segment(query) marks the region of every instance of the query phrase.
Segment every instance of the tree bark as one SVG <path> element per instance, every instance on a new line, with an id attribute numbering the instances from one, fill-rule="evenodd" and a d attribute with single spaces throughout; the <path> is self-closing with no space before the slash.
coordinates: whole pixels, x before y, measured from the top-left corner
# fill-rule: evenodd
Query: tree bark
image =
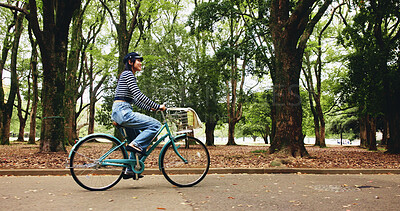
<path id="1" fill-rule="evenodd" d="M 390 137 L 388 141 L 388 152 L 394 154 L 400 154 L 400 132 L 398 128 L 400 127 L 400 113 L 398 112 L 393 112 L 391 116 L 390 118 L 389 116 L 389 125 Z M 399 108 L 398 106 L 397 109 Z"/>
<path id="2" fill-rule="evenodd" d="M 243 112 L 242 111 L 242 102 L 238 101 L 238 91 L 243 94 L 243 87 L 245 79 L 246 57 L 244 60 L 242 66 L 240 79 L 239 90 L 237 90 L 238 82 L 237 78 L 238 72 L 237 62 L 237 58 L 238 57 L 234 56 L 233 61 L 234 61 L 231 67 L 230 80 L 230 87 L 227 81 L 227 90 L 231 89 L 231 93 L 227 93 L 227 100 L 228 122 L 228 141 L 227 145 L 236 145 L 235 140 L 235 135 L 234 133 L 235 129 L 235 125 L 239 122 L 242 117 Z"/>
<path id="3" fill-rule="evenodd" d="M 386 82 L 392 81 L 392 83 L 388 84 L 385 90 L 386 100 L 386 108 L 385 117 L 387 118 L 389 127 L 388 130 L 389 135 L 387 150 L 388 153 L 396 154 L 400 154 L 400 108 L 400 98 L 399 100 L 400 92 L 400 86 L 398 82 L 400 79 L 400 72 L 398 71 L 400 68 L 400 61 L 397 65 L 397 69 L 392 74 L 391 79 L 387 79 Z"/>
<path id="4" fill-rule="evenodd" d="M 20 40 L 21 35 L 23 30 L 23 22 L 24 14 L 20 13 L 16 18 L 15 23 L 14 39 L 12 43 L 11 52 L 11 62 L 10 66 L 11 76 L 11 84 L 9 94 L 7 101 L 4 105 L 3 115 L 3 119 L 1 119 L 2 123 L 2 129 L 1 133 L 2 143 L 0 144 L 9 144 L 10 142 L 9 140 L 10 126 L 14 103 L 18 90 L 17 62 L 18 51 Z"/>
<path id="5" fill-rule="evenodd" d="M 270 153 L 280 153 L 296 157 L 299 156 L 309 156 L 304 146 L 304 136 L 302 132 L 302 110 L 299 87 L 299 81 L 303 55 L 306 44 L 312 32 L 315 25 L 319 20 L 330 4 L 332 0 L 326 0 L 320 6 L 317 12 L 311 20 L 309 18 L 313 11 L 315 0 L 305 0 L 297 2 L 294 9 L 289 0 L 273 0 L 271 3 L 271 14 L 270 25 L 275 53 L 275 61 L 276 67 L 275 72 L 271 73 L 274 86 L 273 89 L 274 93 L 273 114 L 276 125 L 274 126 L 275 132 L 274 138 L 271 143 Z"/>
<path id="6" fill-rule="evenodd" d="M 7 31 L 4 37 L 4 39 L 2 45 L 0 65 L 0 78 L 3 79 L 2 75 L 7 58 L 9 51 L 11 47 L 11 41 L 12 34 L 11 30 L 14 26 L 16 21 L 12 21 L 7 27 Z M 5 140 L 9 140 L 9 135 L 5 134 L 4 127 L 4 122 L 6 105 L 4 101 L 5 100 L 0 100 L 0 112 L 1 110 L 0 114 L 0 144 L 8 144 L 9 142 Z M 0 99 L 5 99 L 5 96 L 3 86 L 3 80 L 0 80 Z"/>
<path id="7" fill-rule="evenodd" d="M 265 131 L 266 131 L 264 135 L 263 134 L 263 139 L 265 144 L 268 144 L 268 136 L 270 133 L 270 128 L 268 124 L 266 124 L 265 127 Z"/>
<path id="8" fill-rule="evenodd" d="M 32 92 L 33 90 L 32 97 L 32 105 L 30 115 L 30 128 L 28 144 L 36 144 L 36 124 L 38 101 L 38 72 L 37 65 L 38 61 L 37 60 L 38 56 L 37 53 L 37 44 L 35 40 L 33 38 L 31 30 L 29 30 L 29 37 L 31 44 L 32 49 L 30 65 L 32 73 Z"/>
<path id="9" fill-rule="evenodd" d="M 89 121 L 88 134 L 90 134 L 94 133 L 95 115 L 95 107 L 96 103 L 98 100 L 97 96 L 98 96 L 101 86 L 104 82 L 106 78 L 106 74 L 105 73 L 95 87 L 93 78 L 96 78 L 96 74 L 93 73 L 93 68 L 94 62 L 92 56 L 90 56 L 90 62 L 91 64 L 88 72 L 89 72 L 90 83 L 89 86 L 90 97 L 89 108 Z"/>
<path id="10" fill-rule="evenodd" d="M 303 83 L 307 90 L 309 99 L 310 107 L 313 117 L 314 124 L 315 138 L 315 142 L 314 146 L 318 146 L 322 147 L 321 144 L 321 136 L 320 123 L 319 116 L 314 105 L 315 95 L 313 79 L 313 77 L 311 73 L 311 69 L 312 69 L 310 60 L 309 55 L 307 52 L 304 55 L 305 59 L 306 67 L 301 69 L 303 69 L 303 74 L 306 80 L 306 84 Z"/>
<path id="11" fill-rule="evenodd" d="M 387 143 L 389 142 L 387 142 L 390 136 L 389 135 L 389 124 L 386 118 L 383 118 L 383 122 L 384 124 L 383 129 L 382 133 L 383 132 L 381 144 L 382 145 L 387 147 Z"/>
<path id="12" fill-rule="evenodd" d="M 210 122 L 206 122 L 205 125 L 206 143 L 207 146 L 214 146 L 214 134 L 215 128 L 217 124 L 218 123 L 214 122 L 208 121 Z"/>
<path id="13" fill-rule="evenodd" d="M 37 5 L 35 0 L 29 2 L 29 12 L 26 16 L 38 42 L 40 49 L 43 67 L 42 103 L 43 103 L 40 150 L 42 152 L 52 152 L 65 150 L 64 145 L 65 138 L 64 133 L 64 101 L 65 79 L 67 59 L 68 43 L 69 25 L 71 21 L 73 12 L 81 5 L 81 0 L 44 1 L 42 6 L 43 12 L 43 23 L 39 25 Z M 43 25 L 43 31 L 41 28 Z"/>
<path id="14" fill-rule="evenodd" d="M 19 126 L 19 133 L 17 141 L 23 142 L 24 141 L 24 137 L 26 122 L 28 118 L 28 112 L 30 105 L 30 98 L 27 99 L 27 103 L 25 111 L 25 115 L 23 115 L 22 104 L 22 100 L 20 92 L 20 89 L 17 93 L 18 105 L 18 116 L 20 125 Z M 30 96 L 30 83 L 28 78 L 28 93 L 27 95 Z"/>
<path id="15" fill-rule="evenodd" d="M 234 134 L 235 130 L 235 123 L 233 122 L 229 122 L 228 125 L 228 140 L 227 145 L 236 145 Z"/>
<path id="16" fill-rule="evenodd" d="M 365 115 L 364 115 L 359 118 L 360 130 L 360 146 L 364 148 L 367 148 L 368 144 L 367 137 L 367 128 L 366 119 Z"/>
<path id="17" fill-rule="evenodd" d="M 370 115 L 368 115 L 367 120 L 367 124 L 368 124 L 367 128 L 370 129 L 367 131 L 368 145 L 368 149 L 371 150 L 375 151 L 377 150 L 376 141 L 376 118 L 375 118 Z"/>
<path id="18" fill-rule="evenodd" d="M 283 154 L 290 155 L 295 157 L 300 156 L 307 156 L 308 154 L 304 146 L 302 128 L 302 111 L 299 87 L 300 70 L 301 68 L 303 51 L 295 48 L 297 47 L 288 45 L 289 40 L 279 40 L 282 38 L 290 36 L 288 31 L 281 35 L 281 29 L 280 32 L 274 30 L 273 34 L 277 37 L 274 42 L 277 61 L 276 75 L 273 79 L 274 88 L 273 86 L 274 96 L 273 107 L 275 108 L 273 113 L 276 123 L 276 129 L 274 139 L 271 143 L 270 153 L 274 153 L 278 152 Z"/>
<path id="19" fill-rule="evenodd" d="M 80 59 L 80 55 L 82 48 L 82 37 L 83 11 L 80 6 L 73 14 L 71 29 L 71 49 L 69 53 L 66 77 L 65 98 L 64 96 L 65 104 L 64 112 L 65 118 L 65 138 L 68 144 L 72 145 L 78 139 L 76 131 L 76 102 L 78 98 L 78 78 L 77 78 Z"/>

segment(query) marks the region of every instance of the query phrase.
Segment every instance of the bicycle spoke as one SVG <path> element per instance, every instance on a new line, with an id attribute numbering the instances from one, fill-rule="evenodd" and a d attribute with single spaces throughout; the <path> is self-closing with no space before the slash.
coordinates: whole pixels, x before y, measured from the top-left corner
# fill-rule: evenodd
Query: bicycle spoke
<path id="1" fill-rule="evenodd" d="M 114 146 L 120 143 L 105 136 L 99 135 L 90 138 L 79 143 L 71 155 L 70 163 L 71 173 L 75 181 L 81 186 L 89 190 L 105 190 L 117 184 L 121 178 L 121 174 L 125 168 L 111 165 L 103 166 L 99 159 Z M 121 148 L 117 148 L 107 156 L 107 159 L 127 159 L 126 155 L 122 152 Z"/>
<path id="2" fill-rule="evenodd" d="M 186 139 L 182 138 L 176 141 L 177 151 L 181 156 L 177 155 L 173 147 L 172 142 L 168 145 L 162 156 L 162 172 L 168 181 L 177 186 L 184 187 L 192 186 L 200 182 L 204 178 L 207 173 L 209 168 L 210 160 L 208 151 L 204 145 L 199 140 L 192 137 Z M 181 157 L 184 157 L 183 161 Z"/>

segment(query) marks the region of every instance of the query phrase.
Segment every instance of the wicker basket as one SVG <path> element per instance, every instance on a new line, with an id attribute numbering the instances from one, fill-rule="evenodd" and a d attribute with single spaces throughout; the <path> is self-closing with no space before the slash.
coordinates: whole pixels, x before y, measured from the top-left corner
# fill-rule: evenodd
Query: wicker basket
<path id="1" fill-rule="evenodd" d="M 189 135 L 194 136 L 194 129 L 201 128 L 201 121 L 198 116 L 196 112 L 193 109 L 189 108 L 169 108 L 167 111 L 167 119 L 169 123 L 171 130 L 175 132 L 176 134 L 180 134 L 185 133 Z"/>

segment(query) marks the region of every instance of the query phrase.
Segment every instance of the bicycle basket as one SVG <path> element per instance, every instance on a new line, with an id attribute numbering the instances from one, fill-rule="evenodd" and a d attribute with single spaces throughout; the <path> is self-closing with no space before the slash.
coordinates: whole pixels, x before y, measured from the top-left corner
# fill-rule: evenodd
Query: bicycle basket
<path id="1" fill-rule="evenodd" d="M 192 133 L 194 129 L 201 128 L 201 121 L 198 116 L 196 112 L 193 109 L 189 108 L 169 108 L 167 111 L 167 119 L 171 128 L 171 130 L 177 133 L 177 134 L 182 133 Z"/>

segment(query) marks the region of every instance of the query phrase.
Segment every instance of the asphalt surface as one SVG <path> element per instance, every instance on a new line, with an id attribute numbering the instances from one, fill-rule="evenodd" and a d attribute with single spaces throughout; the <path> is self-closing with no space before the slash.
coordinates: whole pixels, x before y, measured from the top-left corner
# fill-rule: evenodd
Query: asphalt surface
<path id="1" fill-rule="evenodd" d="M 293 174 L 210 174 L 200 183 L 196 186 L 188 188 L 177 188 L 168 183 L 162 175 L 147 175 L 139 181 L 123 180 L 114 187 L 106 191 L 96 192 L 87 191 L 78 186 L 70 176 L 0 176 L 0 210 L 222 210 L 373 210 L 400 210 L 400 174 L 309 174 L 295 173 Z"/>

